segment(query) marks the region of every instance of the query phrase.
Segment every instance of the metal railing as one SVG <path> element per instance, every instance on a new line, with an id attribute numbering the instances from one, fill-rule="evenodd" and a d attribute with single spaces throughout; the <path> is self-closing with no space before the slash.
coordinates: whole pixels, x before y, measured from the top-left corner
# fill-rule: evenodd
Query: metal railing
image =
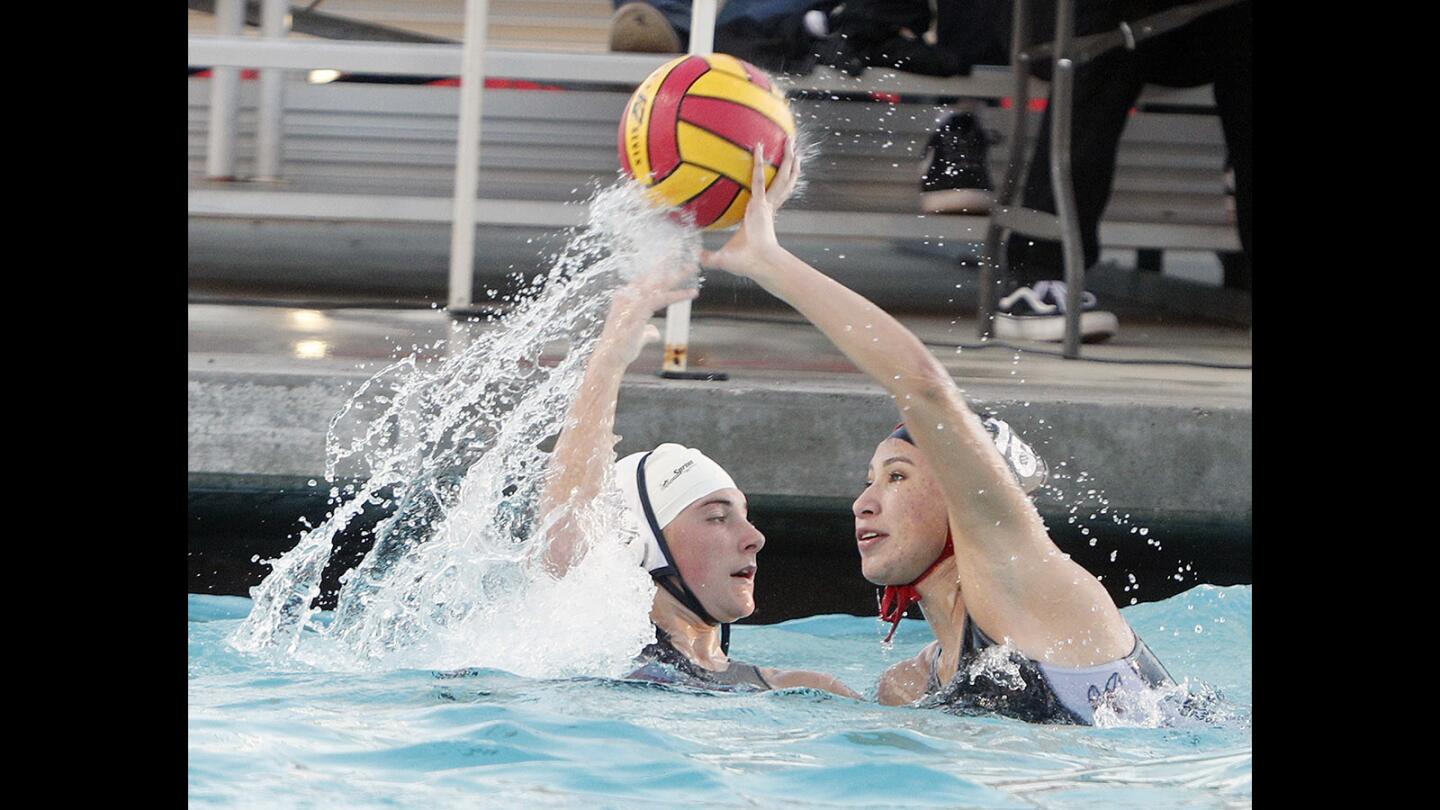
<path id="1" fill-rule="evenodd" d="M 691 300 L 685 300 L 671 305 L 667 308 L 664 333 L 664 345 L 661 376 L 669 378 L 692 378 L 698 376 L 716 379 L 726 379 L 724 374 L 702 375 L 691 374 L 687 371 L 688 359 L 689 328 L 691 313 Z M 692 4 L 692 17 L 689 54 L 708 54 L 713 51 L 714 29 L 716 18 L 716 0 L 695 0 Z"/>

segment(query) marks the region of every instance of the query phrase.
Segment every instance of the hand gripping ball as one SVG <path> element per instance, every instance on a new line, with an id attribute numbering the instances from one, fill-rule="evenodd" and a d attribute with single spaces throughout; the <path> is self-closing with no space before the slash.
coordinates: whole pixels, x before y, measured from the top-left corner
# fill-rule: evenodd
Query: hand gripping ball
<path id="1" fill-rule="evenodd" d="M 678 216 L 689 215 L 696 226 L 709 229 L 725 228 L 741 222 L 750 196 L 754 146 L 763 143 L 766 162 L 765 179 L 768 188 L 784 155 L 785 140 L 794 133 L 794 120 L 787 101 L 761 70 L 739 59 L 723 54 L 681 56 L 659 67 L 637 89 L 628 102 L 619 130 L 619 159 L 625 173 L 645 185 L 656 203 L 673 208 Z"/>

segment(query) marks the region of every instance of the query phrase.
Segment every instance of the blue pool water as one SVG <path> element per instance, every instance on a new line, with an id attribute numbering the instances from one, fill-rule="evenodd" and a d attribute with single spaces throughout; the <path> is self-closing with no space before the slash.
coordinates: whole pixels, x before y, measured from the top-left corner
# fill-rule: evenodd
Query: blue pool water
<path id="1" fill-rule="evenodd" d="M 931 709 L 881 706 L 804 690 L 751 694 L 722 694 L 604 679 L 531 680 L 497 670 L 444 673 L 414 670 L 358 673 L 263 661 L 232 650 L 224 640 L 251 608 L 245 597 L 189 596 L 189 797 L 192 805 L 356 807 L 401 806 L 675 806 L 682 802 L 706 806 L 1171 807 L 1233 807 L 1251 803 L 1251 587 L 1198 587 L 1164 601 L 1128 607 L 1124 614 L 1177 679 L 1221 691 L 1223 719 L 1217 722 L 1180 721 L 1164 727 L 1039 726 L 997 717 L 958 717 Z M 923 621 L 904 621 L 892 650 L 881 648 L 882 630 L 873 618 L 818 616 L 766 626 L 736 626 L 731 647 L 734 657 L 762 665 L 827 670 L 871 698 L 880 672 L 931 640 Z"/>

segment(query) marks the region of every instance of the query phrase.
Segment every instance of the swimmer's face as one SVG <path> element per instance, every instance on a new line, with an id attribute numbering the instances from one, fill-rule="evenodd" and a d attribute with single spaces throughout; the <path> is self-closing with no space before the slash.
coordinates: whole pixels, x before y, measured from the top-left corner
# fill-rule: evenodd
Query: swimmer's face
<path id="1" fill-rule="evenodd" d="M 875 585 L 902 585 L 914 581 L 934 562 L 943 549 L 948 526 L 948 517 L 943 494 L 926 459 L 916 446 L 899 439 L 889 438 L 878 445 L 867 468 L 865 488 L 852 505 L 863 576 Z"/>
<path id="2" fill-rule="evenodd" d="M 727 488 L 710 493 L 686 507 L 662 530 L 675 562 L 686 582 L 712 617 L 721 622 L 732 622 L 750 615 L 754 610 L 754 580 L 757 570 L 757 556 L 766 539 L 748 520 L 748 505 L 744 495 L 736 488 Z"/>

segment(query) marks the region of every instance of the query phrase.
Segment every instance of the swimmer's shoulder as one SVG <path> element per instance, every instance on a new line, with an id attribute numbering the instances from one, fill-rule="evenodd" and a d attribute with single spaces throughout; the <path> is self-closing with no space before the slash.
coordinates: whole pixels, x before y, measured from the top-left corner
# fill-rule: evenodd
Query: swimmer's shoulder
<path id="1" fill-rule="evenodd" d="M 877 700 L 883 705 L 906 705 L 920 699 L 927 693 L 932 679 L 933 668 L 939 646 L 938 639 L 923 647 L 917 655 L 893 665 L 882 674 L 877 689 Z"/>
<path id="2" fill-rule="evenodd" d="M 801 670 L 785 670 L 759 666 L 760 675 L 775 689 L 796 688 L 812 688 L 827 691 L 845 697 L 859 700 L 863 697 L 834 676 L 821 672 Z"/>

